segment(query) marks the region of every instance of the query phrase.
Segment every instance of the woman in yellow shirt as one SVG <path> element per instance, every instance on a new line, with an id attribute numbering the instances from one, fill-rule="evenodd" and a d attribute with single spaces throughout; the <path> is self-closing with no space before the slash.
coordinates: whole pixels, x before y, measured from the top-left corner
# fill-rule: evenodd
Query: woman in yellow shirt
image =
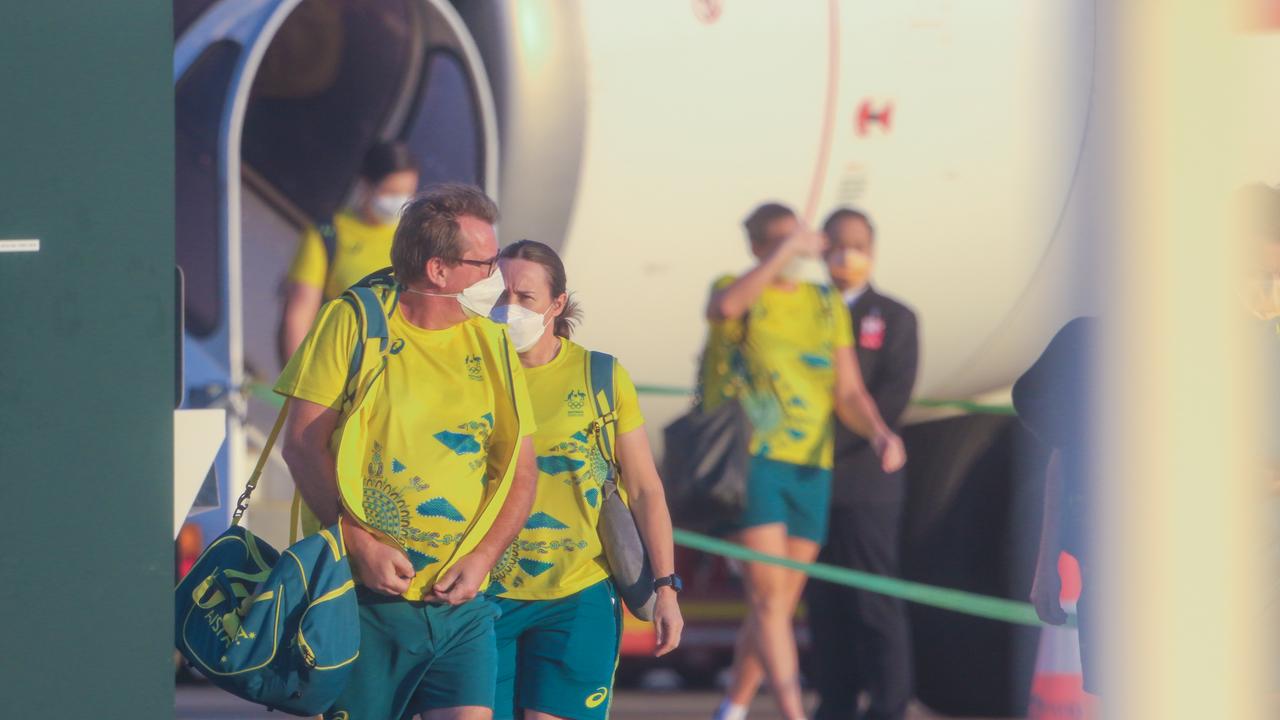
<path id="1" fill-rule="evenodd" d="M 567 293 L 564 266 L 554 250 L 541 243 L 523 240 L 501 250 L 499 264 L 508 289 L 493 317 L 505 323 L 524 367 L 538 429 L 534 437 L 539 473 L 536 501 L 524 528 L 493 570 L 489 592 L 503 611 L 497 623 L 498 673 L 494 720 L 526 719 L 603 720 L 607 715 L 621 632 L 621 612 L 597 529 L 608 464 L 587 432 L 597 418 L 588 379 L 588 350 L 568 339 L 579 312 Z M 634 385 L 623 367 L 615 362 L 616 455 L 621 471 L 621 489 L 629 499 L 656 578 L 656 655 L 664 655 L 678 645 L 683 624 L 676 597 L 681 584 L 675 572 L 671 521 L 639 409 Z"/>
<path id="2" fill-rule="evenodd" d="M 733 396 L 740 399 L 753 427 L 744 506 L 738 518 L 722 530 L 736 542 L 754 551 L 806 563 L 815 561 L 827 532 L 834 436 L 833 417 L 870 442 L 887 473 L 897 471 L 906 460 L 902 442 L 884 422 L 863 383 L 853 346 L 852 323 L 841 296 L 830 288 L 803 280 L 825 271 L 819 258 L 827 248 L 826 236 L 806 229 L 790 207 L 768 202 L 755 210 L 744 223 L 756 265 L 738 277 L 726 276 L 715 282 L 706 310 L 710 330 L 702 370 L 703 407 L 710 411 Z M 760 562 L 746 562 L 742 574 L 750 611 L 739 632 L 734 669 L 726 696 L 713 719 L 742 720 L 762 679 L 766 677 L 785 720 L 805 720 L 792 620 L 807 578 L 803 572 Z"/>
<path id="3" fill-rule="evenodd" d="M 285 299 L 280 328 L 280 355 L 282 364 L 287 361 L 310 329 L 323 302 L 336 298 L 346 289 L 369 274 L 390 265 L 390 249 L 400 211 L 418 190 L 419 174 L 416 162 L 407 146 L 399 141 L 374 144 L 367 152 L 362 165 L 355 203 L 350 208 L 339 213 L 326 225 L 309 227 L 303 235 L 286 278 Z"/>

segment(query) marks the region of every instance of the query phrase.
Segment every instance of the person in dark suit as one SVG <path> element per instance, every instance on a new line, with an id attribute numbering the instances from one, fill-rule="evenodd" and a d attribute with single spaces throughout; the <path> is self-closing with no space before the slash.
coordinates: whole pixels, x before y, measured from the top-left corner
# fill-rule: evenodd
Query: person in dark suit
<path id="1" fill-rule="evenodd" d="M 898 599 L 815 580 L 808 590 L 809 624 L 816 664 L 815 681 L 821 701 L 814 720 L 852 719 L 883 720 L 903 718 L 912 695 L 912 664 L 908 621 L 904 603 Z M 823 225 L 831 246 L 827 254 L 828 270 L 849 307 L 858 359 L 864 383 L 886 423 L 895 429 L 910 399 L 917 374 L 919 345 L 916 315 L 910 308 L 872 288 L 870 281 L 875 245 L 875 229 L 867 214 L 842 207 L 831 214 Z M 837 423 L 829 535 L 819 557 L 821 562 L 887 576 L 898 576 L 900 529 L 905 496 L 904 472 L 884 473 L 872 446 Z M 871 702 L 864 713 L 858 716 L 859 693 L 866 692 Z"/>

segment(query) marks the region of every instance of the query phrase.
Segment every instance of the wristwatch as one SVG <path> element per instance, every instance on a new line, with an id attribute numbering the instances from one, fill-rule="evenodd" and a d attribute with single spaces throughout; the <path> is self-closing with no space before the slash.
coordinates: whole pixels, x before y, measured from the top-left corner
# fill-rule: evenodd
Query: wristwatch
<path id="1" fill-rule="evenodd" d="M 655 593 L 660 588 L 668 586 L 672 588 L 677 594 L 683 590 L 683 582 L 678 574 L 674 573 L 671 575 L 655 579 L 654 584 Z"/>

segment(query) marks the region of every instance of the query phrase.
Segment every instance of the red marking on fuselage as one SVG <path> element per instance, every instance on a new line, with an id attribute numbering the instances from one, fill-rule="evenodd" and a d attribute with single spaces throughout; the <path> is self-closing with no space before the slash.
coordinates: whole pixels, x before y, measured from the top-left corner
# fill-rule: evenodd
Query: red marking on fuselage
<path id="1" fill-rule="evenodd" d="M 886 132 L 891 130 L 893 107 L 892 101 L 885 103 L 879 108 L 873 108 L 871 101 L 865 99 L 860 105 L 854 124 L 857 134 L 861 137 L 865 137 L 873 125 L 878 126 Z"/>

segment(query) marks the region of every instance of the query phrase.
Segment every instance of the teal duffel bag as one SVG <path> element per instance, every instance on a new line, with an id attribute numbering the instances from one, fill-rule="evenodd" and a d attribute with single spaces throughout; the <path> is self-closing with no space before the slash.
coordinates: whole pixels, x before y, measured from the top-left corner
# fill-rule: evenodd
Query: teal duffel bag
<path id="1" fill-rule="evenodd" d="M 357 600 L 340 524 L 323 530 L 279 552 L 238 524 L 262 469 L 261 459 L 233 516 L 232 526 L 208 546 L 176 589 L 176 646 L 189 663 L 218 687 L 247 700 L 295 715 L 314 716 L 328 710 L 343 689 L 359 652 L 360 635 Z M 266 459 L 288 409 L 286 403 L 261 458 Z"/>
<path id="2" fill-rule="evenodd" d="M 240 697 L 273 709 L 304 716 L 316 716 L 330 708 L 344 688 L 360 649 L 359 609 L 340 523 L 301 540 L 280 553 L 239 524 L 287 416 L 290 403 L 286 400 L 232 517 L 231 527 L 210 544 L 175 590 L 176 646 L 189 663 L 217 686 Z M 348 387 L 354 398 L 366 354 L 364 345 L 377 348 L 377 357 L 366 353 L 384 368 L 389 350 L 383 303 L 371 285 L 394 285 L 387 268 L 366 278 L 341 296 L 356 310 L 361 335 L 349 364 Z"/>

